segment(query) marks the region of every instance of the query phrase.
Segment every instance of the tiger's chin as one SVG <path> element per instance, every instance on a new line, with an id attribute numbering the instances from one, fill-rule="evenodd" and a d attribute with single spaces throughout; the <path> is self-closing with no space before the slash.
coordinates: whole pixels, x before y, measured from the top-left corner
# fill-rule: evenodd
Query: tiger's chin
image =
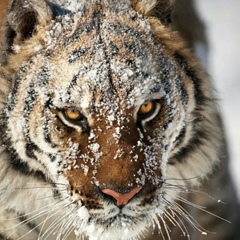
<path id="1" fill-rule="evenodd" d="M 131 217 L 121 213 L 117 215 L 116 216 L 105 219 L 100 219 L 90 222 L 82 228 L 83 227 L 81 227 L 75 231 L 75 234 L 79 232 L 79 234 L 84 234 L 89 237 L 90 240 L 102 240 L 107 239 L 111 240 L 124 239 L 128 240 L 139 239 L 141 235 L 143 235 L 146 230 L 146 228 L 148 225 L 147 220 L 146 222 L 147 217 L 142 216 L 142 221 L 137 217 Z"/>
<path id="2" fill-rule="evenodd" d="M 146 210 L 136 212 L 132 209 L 127 207 L 120 208 L 116 207 L 112 207 L 107 212 L 110 214 L 90 214 L 87 222 L 86 219 L 81 222 L 78 228 L 77 227 L 74 234 L 79 235 L 83 234 L 89 237 L 90 240 L 102 240 L 106 239 L 113 240 L 123 239 L 130 240 L 140 239 L 140 236 L 143 236 L 146 230 L 153 222 L 151 215 L 154 214 L 152 210 L 146 214 Z"/>

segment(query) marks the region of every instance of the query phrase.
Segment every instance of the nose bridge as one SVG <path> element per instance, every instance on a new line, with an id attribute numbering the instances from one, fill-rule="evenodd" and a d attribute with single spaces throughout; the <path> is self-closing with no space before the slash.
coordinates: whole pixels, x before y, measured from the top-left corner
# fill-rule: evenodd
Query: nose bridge
<path id="1" fill-rule="evenodd" d="M 135 119 L 132 115 L 128 110 L 128 113 L 122 113 L 128 109 L 122 109 L 124 110 L 118 111 L 116 111 L 115 115 L 115 119 L 108 122 L 108 121 L 105 120 L 113 117 L 111 116 L 103 116 L 101 117 L 103 118 L 98 121 L 98 126 L 94 128 L 97 129 L 102 129 L 99 131 L 97 131 L 98 139 L 101 143 L 102 147 L 104 148 L 104 152 L 110 152 L 115 149 L 119 152 L 120 149 L 124 151 L 121 152 L 130 151 L 133 147 L 135 149 L 138 144 L 140 140 L 141 141 L 139 132 L 137 128 Z M 130 111 L 131 112 L 134 110 Z"/>
<path id="2" fill-rule="evenodd" d="M 136 183 L 135 179 L 138 171 L 141 169 L 141 165 L 142 161 L 140 161 L 141 158 L 132 147 L 125 143 L 117 145 L 110 147 L 110 151 L 102 156 L 100 160 L 100 167 L 97 173 L 97 180 L 105 185 L 112 185 L 118 188 L 122 188 L 124 186 L 130 186 Z M 135 156 L 138 156 L 137 160 L 133 160 Z"/>
<path id="3" fill-rule="evenodd" d="M 100 185 L 105 188 L 108 187 L 112 189 L 119 189 L 124 191 L 129 189 L 137 185 L 138 172 L 142 169 L 142 165 L 144 160 L 144 156 L 139 147 L 138 142 L 140 141 L 139 134 L 136 128 L 131 127 L 131 125 L 121 127 L 115 125 L 111 128 L 107 129 L 103 132 L 99 133 L 98 140 L 101 147 L 102 155 L 100 159 L 99 166 L 97 170 L 96 178 Z"/>

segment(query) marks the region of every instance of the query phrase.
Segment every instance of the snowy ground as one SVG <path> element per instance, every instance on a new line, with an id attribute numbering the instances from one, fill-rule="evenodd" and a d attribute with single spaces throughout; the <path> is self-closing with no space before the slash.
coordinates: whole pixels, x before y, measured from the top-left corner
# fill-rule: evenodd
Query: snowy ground
<path id="1" fill-rule="evenodd" d="M 240 0 L 195 0 L 197 6 L 200 14 L 206 26 L 210 52 L 208 58 L 208 71 L 213 78 L 219 92 L 226 130 L 231 158 L 231 170 L 233 175 L 240 199 L 240 172 L 239 174 L 240 166 L 240 46 L 240 20 L 239 16 L 240 4 Z"/>

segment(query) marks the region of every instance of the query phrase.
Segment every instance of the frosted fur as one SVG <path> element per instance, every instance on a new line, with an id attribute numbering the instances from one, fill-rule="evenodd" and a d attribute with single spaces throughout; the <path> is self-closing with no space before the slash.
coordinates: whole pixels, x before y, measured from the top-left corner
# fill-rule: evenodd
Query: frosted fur
<path id="1" fill-rule="evenodd" d="M 0 93 L 1 120 L 0 181 L 0 213 L 13 221 L 11 225 L 0 216 L 0 234 L 14 240 L 21 239 L 82 239 L 86 237 L 91 240 L 133 240 L 142 239 L 148 230 L 152 231 L 156 227 L 163 239 L 172 239 L 167 221 L 180 229 L 181 234 L 190 239 L 188 231 L 181 219 L 182 217 L 201 233 L 205 231 L 176 200 L 186 203 L 182 195 L 189 190 L 202 184 L 219 164 L 219 157 L 222 146 L 222 135 L 214 93 L 211 83 L 199 67 L 196 59 L 186 48 L 180 37 L 171 30 L 164 18 L 169 15 L 173 5 L 173 1 L 123 1 L 111 0 L 55 1 L 48 3 L 44 0 L 13 1 L 9 9 L 8 19 L 9 29 L 9 45 L 0 68 L 2 89 Z M 143 189 L 124 206 L 117 206 L 115 200 L 103 193 L 103 189 L 111 189 L 121 194 L 127 193 L 139 185 Z M 66 115 L 66 109 L 71 109 L 80 113 L 80 118 L 76 121 Z M 147 114 L 141 113 L 141 106 L 149 102 L 153 103 L 153 110 Z M 21 14 L 23 10 L 29 14 L 32 21 L 26 22 Z"/>

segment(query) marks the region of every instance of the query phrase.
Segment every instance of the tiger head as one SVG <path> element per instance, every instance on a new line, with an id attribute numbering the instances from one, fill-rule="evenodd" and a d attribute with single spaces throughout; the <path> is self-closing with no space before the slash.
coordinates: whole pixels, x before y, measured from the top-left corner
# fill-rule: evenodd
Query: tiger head
<path id="1" fill-rule="evenodd" d="M 4 112 L 5 141 L 12 159 L 28 170 L 29 174 L 50 185 L 52 203 L 61 203 L 56 211 L 61 215 L 59 236 L 71 229 L 80 234 L 86 234 L 92 239 L 137 239 L 148 226 L 168 218 L 175 222 L 174 217 L 168 215 L 167 210 L 171 209 L 181 215 L 181 212 L 174 203 L 181 191 L 190 186 L 195 186 L 211 172 L 212 166 L 217 162 L 220 139 L 216 117 L 215 103 L 212 99 L 212 87 L 198 67 L 197 62 L 178 35 L 171 30 L 169 18 L 173 5 L 172 1 L 134 1 L 101 0 L 81 1 L 67 1 L 61 6 L 42 0 L 14 0 L 10 6 L 8 16 L 8 47 L 3 68 L 9 87 L 7 105 Z"/>

